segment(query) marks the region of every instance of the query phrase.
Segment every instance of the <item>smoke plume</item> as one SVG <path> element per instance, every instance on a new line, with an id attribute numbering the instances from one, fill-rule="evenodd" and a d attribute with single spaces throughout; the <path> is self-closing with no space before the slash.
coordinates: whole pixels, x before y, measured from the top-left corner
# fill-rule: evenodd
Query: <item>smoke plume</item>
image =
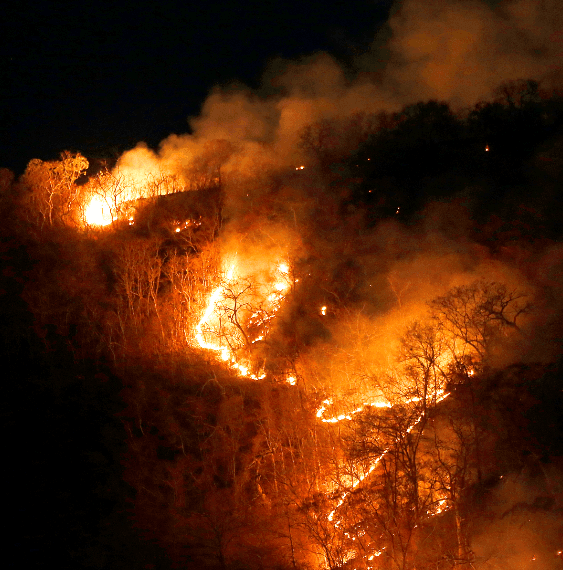
<path id="1" fill-rule="evenodd" d="M 335 187 L 326 173 L 309 164 L 302 143 L 304 128 L 321 121 L 342 122 L 355 115 L 400 110 L 404 105 L 430 99 L 446 100 L 456 111 L 495 97 L 500 82 L 521 79 L 537 79 L 547 89 L 560 87 L 559 69 L 563 46 L 563 9 L 557 0 L 515 0 L 490 3 L 475 1 L 407 0 L 398 4 L 368 50 L 347 66 L 326 53 L 313 54 L 296 61 L 274 60 L 264 72 L 262 88 L 256 91 L 242 85 L 216 86 L 203 104 L 199 116 L 190 118 L 191 134 L 169 135 L 155 152 L 141 144 L 121 157 L 118 167 L 162 171 L 188 180 L 196 168 L 217 168 L 224 192 L 225 254 L 243 248 L 248 259 L 258 258 L 268 249 L 282 250 L 307 280 L 306 293 L 279 318 L 281 323 L 294 322 L 299 314 L 301 340 L 306 346 L 328 341 L 345 353 L 351 337 L 343 338 L 347 324 L 330 325 L 330 304 L 351 307 L 350 323 L 360 315 L 379 331 L 398 331 L 399 324 L 426 314 L 426 302 L 453 287 L 479 279 L 496 280 L 530 291 L 534 289 L 523 274 L 533 270 L 519 266 L 515 251 L 501 259 L 470 241 L 471 207 L 457 204 L 428 206 L 420 224 L 407 228 L 390 220 L 369 231 L 358 230 L 362 220 L 344 219 L 338 208 L 341 194 L 347 190 Z M 385 359 L 383 338 L 387 332 L 370 344 L 370 361 Z M 222 140 L 230 149 L 214 162 L 208 156 L 211 142 Z M 329 306 L 327 318 L 322 322 L 318 314 L 319 306 Z M 542 295 L 546 299 L 553 291 L 545 285 Z M 304 164 L 303 172 L 294 170 Z"/>

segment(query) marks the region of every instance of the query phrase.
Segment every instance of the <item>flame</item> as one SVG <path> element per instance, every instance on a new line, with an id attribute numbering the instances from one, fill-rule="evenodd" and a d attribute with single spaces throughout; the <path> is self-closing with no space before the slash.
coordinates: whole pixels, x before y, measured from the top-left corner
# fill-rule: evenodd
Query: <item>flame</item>
<path id="1" fill-rule="evenodd" d="M 230 301 L 228 294 L 237 288 L 241 283 L 249 282 L 249 275 L 242 277 L 235 261 L 229 264 L 222 282 L 212 290 L 202 315 L 195 329 L 195 338 L 200 348 L 217 352 L 217 357 L 240 375 L 252 379 L 258 380 L 265 377 L 265 372 L 253 372 L 250 356 L 240 357 L 240 350 L 235 349 L 237 343 L 229 339 L 229 332 L 221 322 L 221 312 Z M 287 263 L 279 261 L 270 274 L 272 278 L 268 283 L 252 283 L 261 294 L 268 310 L 254 310 L 246 320 L 255 332 L 252 338 L 246 339 L 247 345 L 261 341 L 267 336 L 269 323 L 278 311 L 290 287 L 289 273 L 290 269 Z M 323 401 L 316 412 L 317 419 L 324 423 L 335 424 L 341 421 L 352 420 L 354 416 L 371 408 L 389 409 L 397 405 L 415 404 L 421 401 L 422 397 L 409 395 L 392 402 L 381 398 L 371 401 L 366 401 L 356 408 L 337 415 L 328 416 L 327 411 L 334 402 L 329 397 Z M 327 514 L 327 519 L 337 527 L 342 524 L 337 515 L 339 510 L 353 491 L 372 474 L 394 445 L 390 444 L 381 454 L 370 462 L 360 473 L 350 477 L 346 482 L 345 490 L 339 493 L 335 507 Z M 428 515 L 433 516 L 440 514 L 450 506 L 446 497 L 438 497 L 432 509 L 428 511 Z M 444 387 L 438 387 L 430 397 L 434 406 L 449 396 Z M 406 430 L 409 434 L 422 420 L 425 413 L 421 411 Z M 296 386 L 296 377 L 287 375 L 285 380 L 289 385 Z M 383 554 L 383 549 L 370 553 L 369 561 Z M 320 309 L 320 315 L 326 315 L 327 307 L 323 305 Z M 357 538 L 344 533 L 353 541 Z"/>
<path id="2" fill-rule="evenodd" d="M 250 359 L 240 359 L 233 348 L 235 338 L 241 331 L 233 330 L 227 330 L 219 315 L 221 311 L 220 306 L 232 304 L 233 300 L 227 296 L 227 287 L 232 290 L 237 284 L 236 265 L 233 261 L 226 272 L 224 281 L 212 291 L 203 314 L 195 329 L 195 338 L 200 348 L 217 352 L 219 358 L 242 376 L 257 380 L 264 378 L 266 373 L 253 374 Z M 248 324 L 260 332 L 253 338 L 248 340 L 253 344 L 264 339 L 268 331 L 267 325 L 279 309 L 289 287 L 288 277 L 289 267 L 287 263 L 281 262 L 276 266 L 275 273 L 276 281 L 269 287 L 265 287 L 268 292 L 266 298 L 268 311 L 261 310 L 253 312 L 248 320 Z M 287 383 L 295 385 L 295 377 L 287 377 Z M 207 340 L 208 335 L 220 339 L 216 341 Z M 234 305 L 230 310 L 235 311 Z"/>
<path id="3" fill-rule="evenodd" d="M 449 508 L 448 501 L 445 497 L 444 499 L 440 499 L 436 504 L 429 512 L 430 515 L 434 516 L 439 514 L 443 512 Z"/>
<path id="4" fill-rule="evenodd" d="M 335 423 L 344 419 L 351 420 L 352 416 L 363 411 L 368 407 L 385 408 L 391 408 L 392 404 L 385 401 L 365 402 L 359 407 L 345 414 L 342 414 L 328 418 L 323 417 L 326 408 L 325 404 L 329 405 L 332 404 L 332 400 L 328 399 L 323 402 L 323 404 L 317 411 L 316 415 L 323 423 Z"/>
<path id="5" fill-rule="evenodd" d="M 381 550 L 375 552 L 375 553 L 368 557 L 368 560 L 372 561 L 374 557 L 378 557 L 382 555 L 384 550 L 385 549 L 381 549 Z"/>
<path id="6" fill-rule="evenodd" d="M 343 492 L 335 508 L 328 514 L 328 520 L 332 521 L 336 512 L 342 505 L 351 492 L 367 477 L 370 475 L 381 461 L 387 454 L 391 448 L 391 445 L 375 459 L 365 473 L 352 482 L 350 490 Z M 439 390 L 435 402 L 436 404 L 447 398 L 450 394 L 443 390 Z M 421 413 L 417 419 L 406 430 L 409 434 L 415 426 L 423 419 L 425 413 Z M 317 417 L 321 418 L 326 408 L 322 405 L 317 412 Z M 324 420 L 333 423 L 340 421 L 340 415 L 336 419 Z M 408 403 L 419 400 L 419 398 L 411 398 L 403 403 Z M 323 404 L 328 404 L 332 403 L 330 399 L 323 401 Z M 350 415 L 344 415 L 341 419 L 351 419 Z M 376 406 L 379 407 L 393 407 L 390 403 L 389 405 Z M 365 408 L 363 407 L 356 411 L 356 413 Z"/>
<path id="7" fill-rule="evenodd" d="M 84 217 L 87 224 L 93 226 L 105 226 L 111 224 L 113 220 L 108 203 L 100 196 L 96 194 L 90 201 L 84 212 Z"/>

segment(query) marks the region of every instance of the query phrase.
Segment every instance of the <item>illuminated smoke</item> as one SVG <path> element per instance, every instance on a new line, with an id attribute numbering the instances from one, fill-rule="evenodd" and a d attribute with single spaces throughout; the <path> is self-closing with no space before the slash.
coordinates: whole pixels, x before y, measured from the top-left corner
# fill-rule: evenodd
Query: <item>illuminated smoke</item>
<path id="1" fill-rule="evenodd" d="M 324 120 L 343 121 L 356 114 L 398 110 L 404 105 L 431 98 L 447 101 L 456 108 L 470 106 L 483 99 L 492 99 L 499 84 L 507 80 L 538 79 L 548 88 L 561 86 L 560 64 L 563 47 L 563 9 L 559 0 L 522 0 L 498 2 L 495 7 L 476 1 L 407 0 L 399 4 L 387 23 L 379 32 L 372 47 L 347 68 L 328 53 L 319 53 L 294 61 L 276 59 L 271 62 L 263 77 L 264 92 L 244 87 L 215 87 L 203 104 L 199 116 L 190 119 L 191 134 L 173 135 L 162 141 L 156 152 L 141 144 L 121 157 L 117 167 L 138 188 L 147 185 L 147 179 L 156 175 L 175 176 L 183 186 L 194 184 L 194 174 L 220 170 L 225 194 L 225 208 L 230 218 L 237 218 L 258 206 L 263 198 L 271 192 L 270 174 L 286 169 L 296 170 L 309 177 L 300 143 L 305 127 Z M 318 195 L 318 181 L 308 177 L 308 187 L 287 189 L 297 202 Z M 227 152 L 208 152 L 214 140 L 230 145 Z M 214 153 L 217 159 L 216 165 L 210 158 Z"/>
<path id="2" fill-rule="evenodd" d="M 406 0 L 389 20 L 390 39 L 386 47 L 391 54 L 385 69 L 384 83 L 394 90 L 404 103 L 412 103 L 414 92 L 420 100 L 434 98 L 465 106 L 472 105 L 481 99 L 487 99 L 500 83 L 509 80 L 532 78 L 545 81 L 546 87 L 561 85 L 558 74 L 563 46 L 563 12 L 561 4 L 555 0 L 542 1 L 524 0 L 497 2 L 495 8 L 484 2 L 474 2 L 427 0 Z"/>

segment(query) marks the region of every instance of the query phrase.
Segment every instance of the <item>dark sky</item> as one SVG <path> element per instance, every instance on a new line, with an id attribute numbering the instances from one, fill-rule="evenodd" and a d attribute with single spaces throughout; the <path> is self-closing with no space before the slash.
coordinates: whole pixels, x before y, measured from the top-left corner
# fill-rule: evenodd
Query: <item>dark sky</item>
<path id="1" fill-rule="evenodd" d="M 0 86 L 1 106 L 0 164 L 20 172 L 31 158 L 54 159 L 63 149 L 78 150 L 89 156 L 113 156 L 143 140 L 154 146 L 168 134 L 189 132 L 187 117 L 198 114 L 205 97 L 214 85 L 238 81 L 255 88 L 260 86 L 260 78 L 272 57 L 295 58 L 323 50 L 344 61 L 369 48 L 377 29 L 386 19 L 392 2 L 388 0 L 355 0 L 331 3 L 319 1 L 260 2 L 256 0 L 199 2 L 147 1 L 96 2 L 75 0 L 51 2 L 12 1 L 4 8 L 0 26 L 2 49 Z"/>

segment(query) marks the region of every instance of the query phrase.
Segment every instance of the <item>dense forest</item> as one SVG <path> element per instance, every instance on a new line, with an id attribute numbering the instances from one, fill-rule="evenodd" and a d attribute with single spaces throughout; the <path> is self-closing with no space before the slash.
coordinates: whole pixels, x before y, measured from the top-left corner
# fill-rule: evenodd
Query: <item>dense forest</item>
<path id="1" fill-rule="evenodd" d="M 2 413 L 8 451 L 4 478 L 9 498 L 6 541 L 15 552 L 13 567 L 146 569 L 399 570 L 560 568 L 563 564 L 563 285 L 562 278 L 563 96 L 529 80 L 501 84 L 493 100 L 456 112 L 442 101 L 422 101 L 395 113 L 363 114 L 312 123 L 301 132 L 296 164 L 242 157 L 235 142 L 204 140 L 190 160 L 170 170 L 134 173 L 119 160 L 101 160 L 66 150 L 57 161 L 32 160 L 21 175 L 0 170 L 1 252 L 0 300 L 4 382 Z"/>

